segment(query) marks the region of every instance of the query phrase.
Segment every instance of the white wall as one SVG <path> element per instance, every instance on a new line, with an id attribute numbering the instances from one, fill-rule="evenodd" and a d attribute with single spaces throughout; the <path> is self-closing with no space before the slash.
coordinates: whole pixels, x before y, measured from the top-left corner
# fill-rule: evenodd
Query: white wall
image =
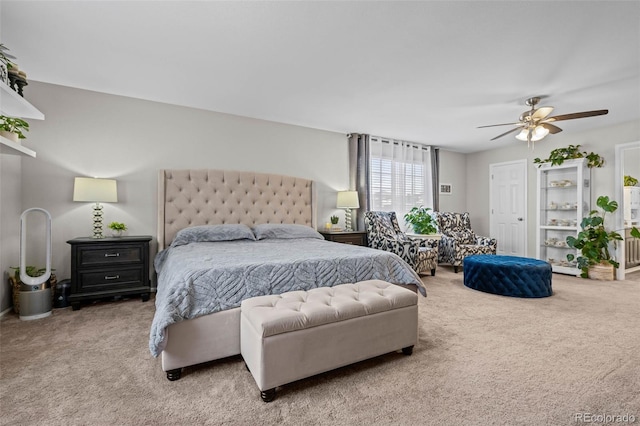
<path id="1" fill-rule="evenodd" d="M 0 313 L 11 305 L 11 288 L 8 283 L 8 274 L 14 272 L 9 268 L 19 266 L 19 236 L 21 208 L 22 203 L 20 190 L 21 172 L 21 156 L 16 155 L 0 154 L 0 275 L 2 279 L 2 285 L 0 285 Z"/>
<path id="2" fill-rule="evenodd" d="M 594 152 L 605 158 L 605 167 L 591 169 L 591 196 L 593 204 L 598 196 L 605 195 L 614 198 L 615 153 L 614 148 L 616 144 L 636 141 L 640 140 L 640 121 L 633 121 L 620 125 L 601 128 L 587 132 L 565 131 L 556 135 L 552 135 L 535 144 L 535 150 L 527 149 L 526 144 L 518 142 L 506 147 L 474 153 L 467 156 L 467 208 L 471 215 L 472 224 L 476 232 L 481 235 L 489 235 L 490 221 L 489 179 L 489 164 L 525 159 L 531 165 L 528 169 L 527 212 L 529 219 L 527 256 L 535 256 L 536 180 L 537 166 L 532 162 L 536 158 L 547 159 L 551 150 L 570 145 L 581 145 L 581 151 Z"/>
<path id="3" fill-rule="evenodd" d="M 452 193 L 449 195 L 440 194 L 440 204 L 439 211 L 446 212 L 463 212 L 467 211 L 467 155 L 450 151 L 440 149 L 440 166 L 439 179 L 441 183 L 452 184 Z"/>
<path id="4" fill-rule="evenodd" d="M 104 204 L 104 222 L 119 221 L 128 224 L 130 235 L 152 235 L 155 242 L 157 206 L 157 170 L 164 168 L 208 168 L 268 172 L 312 179 L 318 183 L 318 223 L 322 225 L 331 214 L 343 213 L 335 209 L 335 192 L 348 188 L 347 136 L 343 134 L 152 102 L 41 83 L 31 82 L 27 88 L 29 100 L 45 113 L 46 120 L 41 122 L 32 121 L 26 145 L 37 152 L 37 159 L 22 158 L 22 208 L 43 207 L 53 216 L 53 266 L 59 280 L 70 277 L 70 248 L 66 241 L 75 237 L 91 235 L 92 213 L 91 204 L 72 202 L 73 180 L 77 175 L 117 179 L 119 202 L 115 204 Z"/>

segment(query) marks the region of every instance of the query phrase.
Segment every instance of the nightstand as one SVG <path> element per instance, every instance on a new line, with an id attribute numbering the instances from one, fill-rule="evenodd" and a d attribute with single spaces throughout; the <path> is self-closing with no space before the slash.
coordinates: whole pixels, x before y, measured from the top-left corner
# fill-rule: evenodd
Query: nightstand
<path id="1" fill-rule="evenodd" d="M 71 293 L 69 297 L 73 310 L 78 310 L 81 306 L 81 301 L 114 296 L 120 296 L 140 294 L 143 302 L 149 299 L 150 292 L 149 269 L 149 243 L 153 237 L 147 236 L 124 236 L 126 237 L 97 239 L 91 238 L 78 238 L 67 241 L 71 246 Z"/>
<path id="2" fill-rule="evenodd" d="M 362 246 L 367 246 L 367 231 L 319 231 L 320 233 L 326 240 L 341 243 L 357 245 Z"/>

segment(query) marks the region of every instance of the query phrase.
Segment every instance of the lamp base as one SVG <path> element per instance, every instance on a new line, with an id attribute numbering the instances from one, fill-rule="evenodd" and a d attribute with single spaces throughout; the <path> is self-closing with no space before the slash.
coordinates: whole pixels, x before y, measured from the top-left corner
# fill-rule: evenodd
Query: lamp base
<path id="1" fill-rule="evenodd" d="M 352 226 L 352 220 L 351 209 L 349 208 L 348 207 L 345 211 L 345 230 L 346 232 L 350 232 L 353 231 Z"/>
<path id="2" fill-rule="evenodd" d="M 102 219 L 103 214 L 102 210 L 103 208 L 97 201 L 93 208 L 93 238 L 99 239 L 104 238 L 103 231 L 102 233 L 103 227 Z"/>

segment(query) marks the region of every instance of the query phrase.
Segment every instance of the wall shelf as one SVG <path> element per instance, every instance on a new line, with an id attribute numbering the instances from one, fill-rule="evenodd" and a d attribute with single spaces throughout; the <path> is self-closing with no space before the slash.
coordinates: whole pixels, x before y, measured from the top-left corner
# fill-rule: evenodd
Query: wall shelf
<path id="1" fill-rule="evenodd" d="M 44 120 L 44 114 L 13 90 L 4 82 L 0 81 L 0 113 L 7 116 L 24 118 L 29 119 L 33 119 Z"/>
<path id="2" fill-rule="evenodd" d="M 36 152 L 4 137 L 0 136 L 0 154 L 17 155 L 25 155 L 36 158 Z"/>

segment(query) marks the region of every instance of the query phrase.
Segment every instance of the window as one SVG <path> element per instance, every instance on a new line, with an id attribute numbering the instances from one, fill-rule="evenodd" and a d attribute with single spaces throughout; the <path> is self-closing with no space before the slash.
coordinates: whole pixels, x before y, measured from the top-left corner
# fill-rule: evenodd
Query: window
<path id="1" fill-rule="evenodd" d="M 431 147 L 413 143 L 371 136 L 370 141 L 370 176 L 369 189 L 370 209 L 380 211 L 395 211 L 401 226 L 403 225 L 403 215 L 415 206 L 423 206 L 433 208 L 431 155 Z"/>

